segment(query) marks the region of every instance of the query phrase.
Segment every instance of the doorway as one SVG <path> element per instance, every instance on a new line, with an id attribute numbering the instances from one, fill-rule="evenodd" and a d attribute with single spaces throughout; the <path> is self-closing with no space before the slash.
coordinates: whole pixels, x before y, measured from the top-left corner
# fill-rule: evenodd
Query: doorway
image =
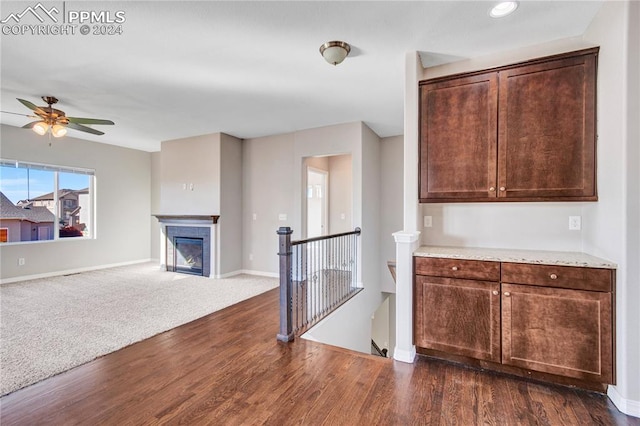
<path id="1" fill-rule="evenodd" d="M 307 192 L 306 196 L 307 204 L 307 238 L 311 238 L 328 234 L 328 186 L 329 172 L 324 170 L 316 169 L 312 167 L 307 167 Z"/>

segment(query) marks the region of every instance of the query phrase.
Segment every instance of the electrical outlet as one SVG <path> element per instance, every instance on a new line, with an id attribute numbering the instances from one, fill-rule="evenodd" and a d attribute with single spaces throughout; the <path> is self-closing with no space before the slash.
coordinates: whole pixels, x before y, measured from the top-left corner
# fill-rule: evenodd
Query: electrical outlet
<path id="1" fill-rule="evenodd" d="M 432 227 L 432 216 L 424 216 L 424 226 L 425 228 Z"/>
<path id="2" fill-rule="evenodd" d="M 25 258 L 18 258 L 18 266 L 24 266 L 26 262 L 25 263 Z"/>
<path id="3" fill-rule="evenodd" d="M 581 230 L 581 216 L 569 216 L 569 230 Z"/>
<path id="4" fill-rule="evenodd" d="M 255 213 L 253 213 L 253 220 L 256 221 L 257 219 L 257 214 Z"/>

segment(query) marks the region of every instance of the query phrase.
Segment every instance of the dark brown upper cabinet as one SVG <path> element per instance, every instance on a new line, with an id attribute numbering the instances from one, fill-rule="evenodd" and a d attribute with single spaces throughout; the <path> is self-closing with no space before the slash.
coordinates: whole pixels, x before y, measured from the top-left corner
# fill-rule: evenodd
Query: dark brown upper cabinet
<path id="1" fill-rule="evenodd" d="M 420 202 L 561 201 L 596 201 L 596 83 L 598 47 L 483 71 L 420 81 L 420 175 L 419 196 Z"/>

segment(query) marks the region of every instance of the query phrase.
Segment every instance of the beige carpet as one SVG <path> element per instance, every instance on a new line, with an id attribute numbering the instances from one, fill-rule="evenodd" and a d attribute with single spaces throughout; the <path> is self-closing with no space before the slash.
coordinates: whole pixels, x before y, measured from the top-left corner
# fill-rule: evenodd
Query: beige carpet
<path id="1" fill-rule="evenodd" d="M 224 279 L 213 279 L 161 271 L 155 262 L 137 265 L 107 269 L 72 275 L 0 285 L 0 395 L 4 395 L 146 338 L 186 323 L 279 286 L 277 279 L 245 275 Z"/>

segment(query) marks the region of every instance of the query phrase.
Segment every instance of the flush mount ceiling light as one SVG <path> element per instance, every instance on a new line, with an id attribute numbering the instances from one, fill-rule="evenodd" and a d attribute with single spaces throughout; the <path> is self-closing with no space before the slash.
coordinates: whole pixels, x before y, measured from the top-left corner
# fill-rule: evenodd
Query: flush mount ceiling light
<path id="1" fill-rule="evenodd" d="M 497 4 L 490 10 L 489 15 L 494 18 L 499 18 L 504 17 L 512 13 L 516 10 L 518 6 L 518 2 L 514 1 L 504 1 L 506 2 L 501 2 Z"/>
<path id="2" fill-rule="evenodd" d="M 321 45 L 319 50 L 321 54 L 327 62 L 333 65 L 340 64 L 348 55 L 351 49 L 349 44 L 345 42 L 341 41 L 330 41 Z"/>

